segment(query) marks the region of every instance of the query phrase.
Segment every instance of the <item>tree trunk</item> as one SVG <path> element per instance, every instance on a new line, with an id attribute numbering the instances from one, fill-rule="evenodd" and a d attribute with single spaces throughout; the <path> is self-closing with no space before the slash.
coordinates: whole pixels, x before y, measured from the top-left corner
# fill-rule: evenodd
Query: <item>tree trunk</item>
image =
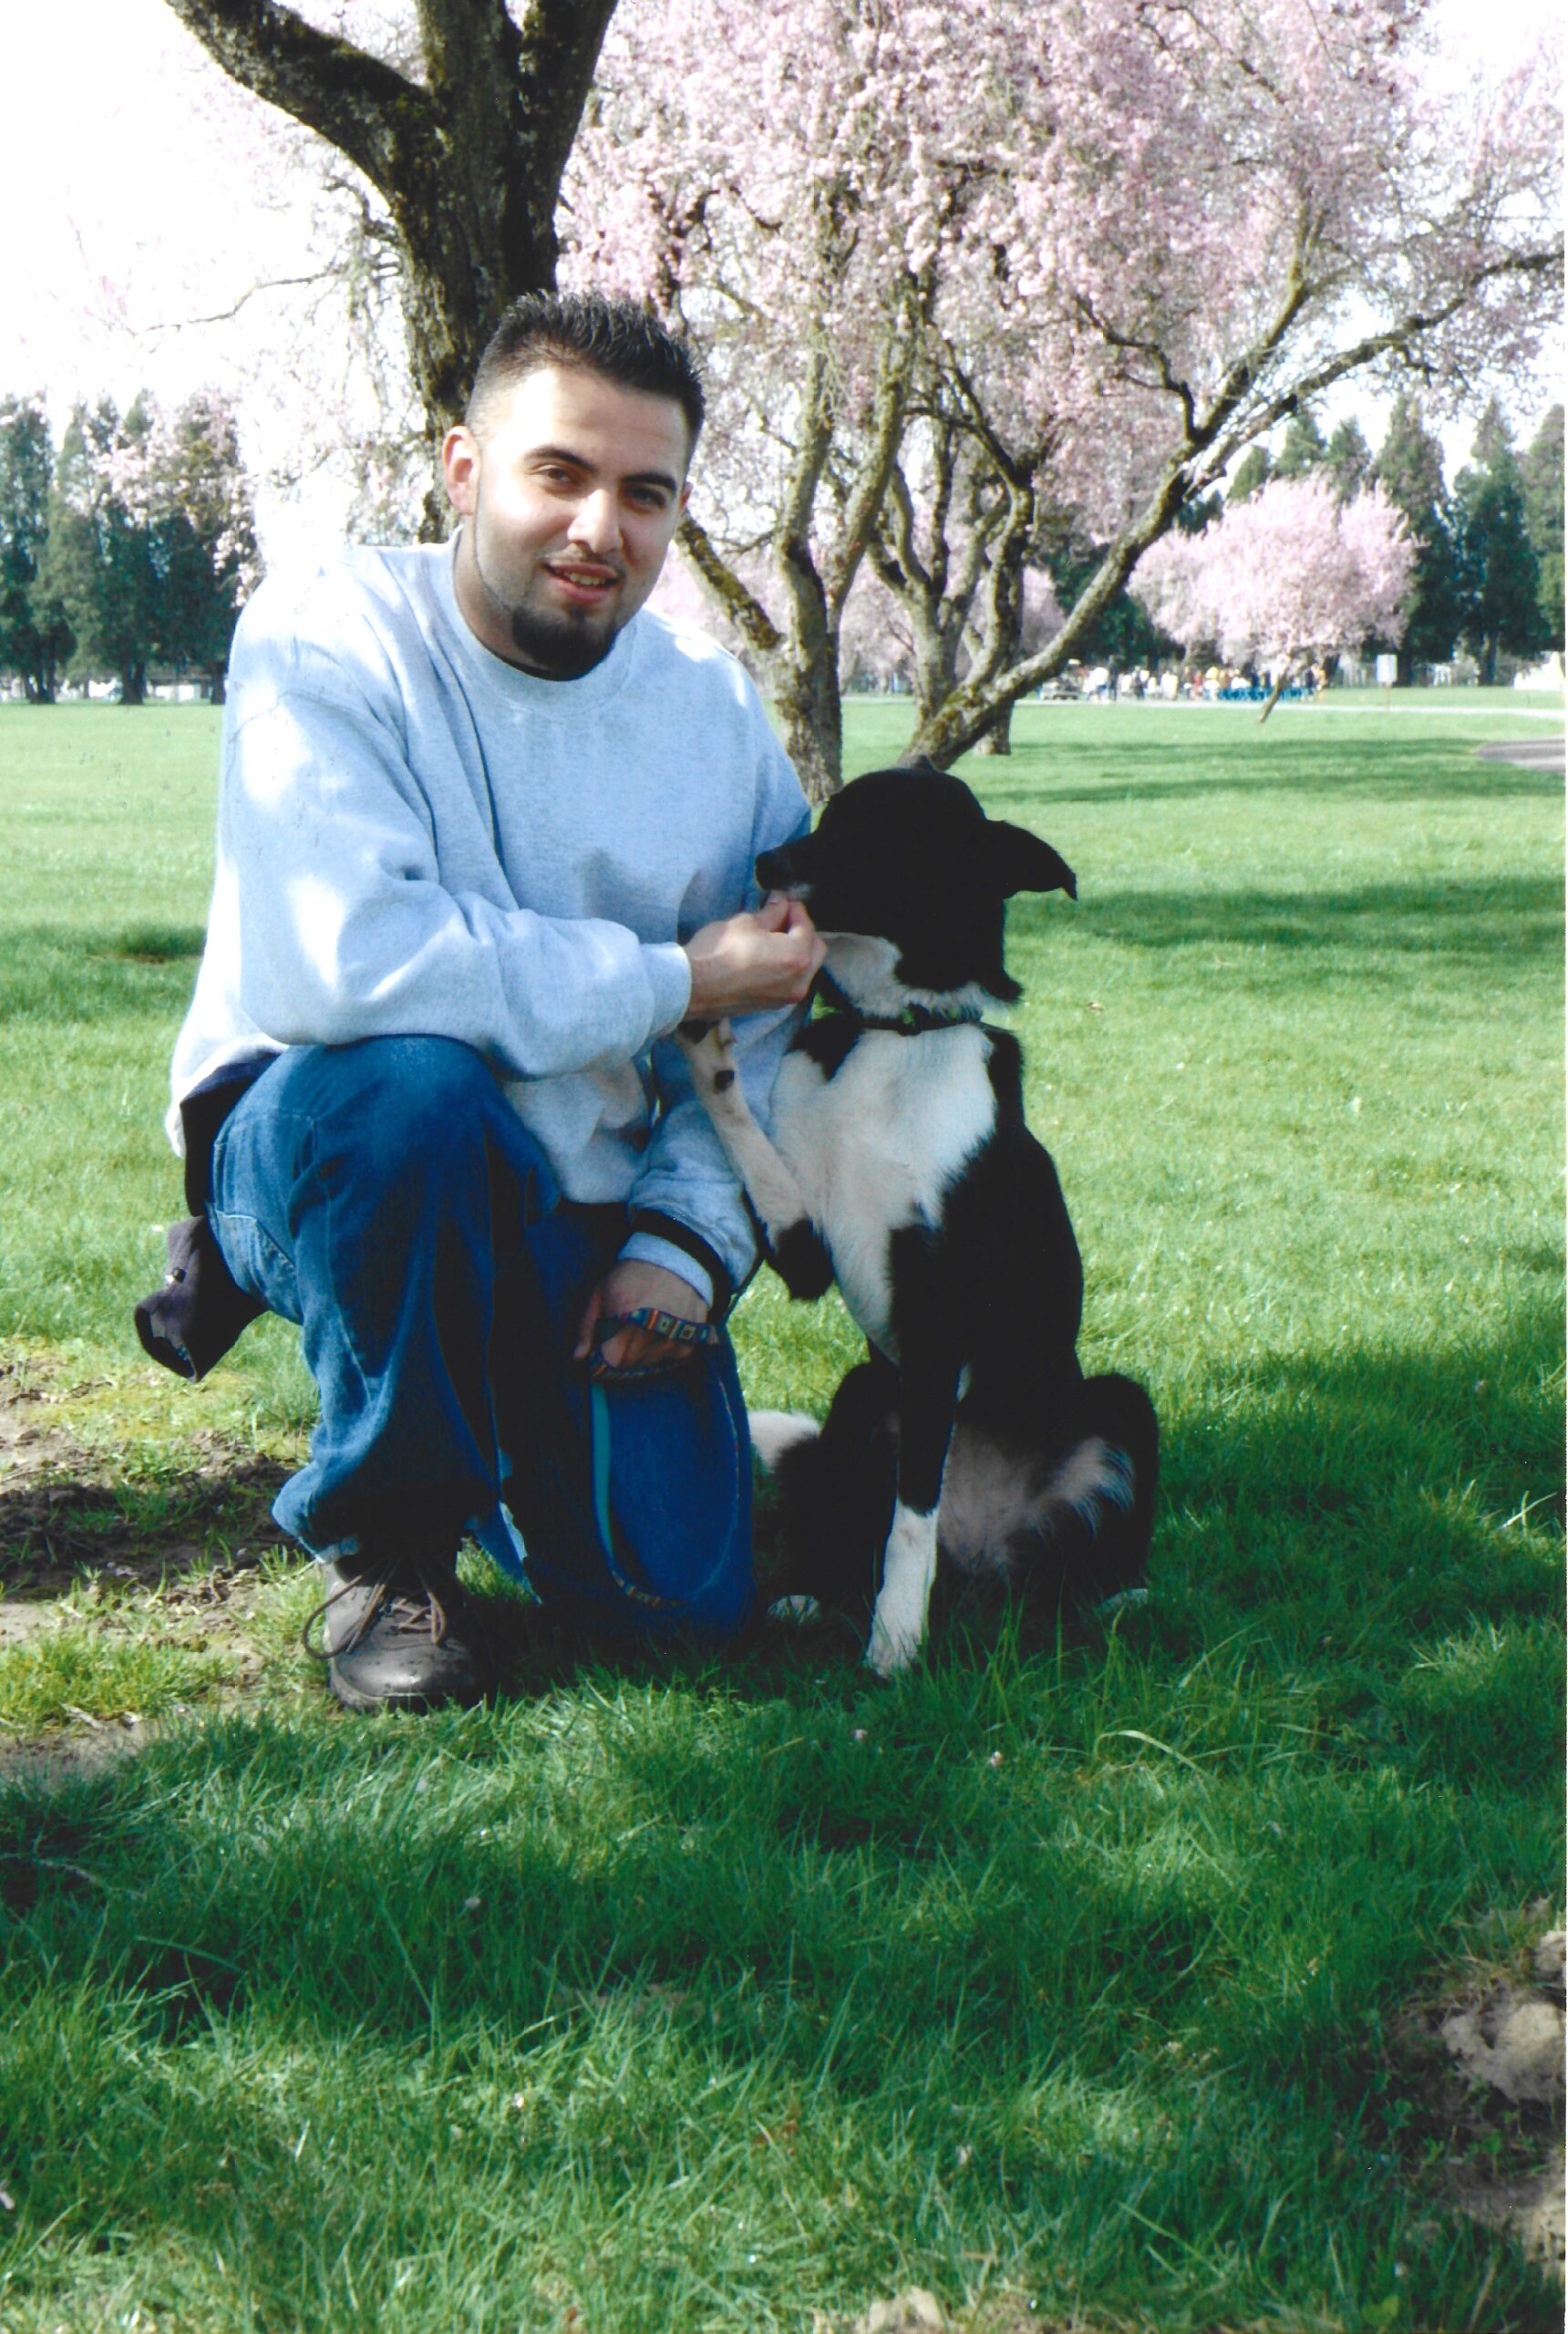
<path id="1" fill-rule="evenodd" d="M 1010 704 L 1005 707 L 980 738 L 973 750 L 979 756 L 1010 756 L 1012 752 L 1010 730 L 1014 707 Z"/>
<path id="2" fill-rule="evenodd" d="M 461 414 L 480 352 L 505 308 L 521 294 L 553 286 L 558 245 L 552 222 L 561 181 L 615 0 L 531 0 L 519 25 L 502 0 L 416 0 L 428 84 L 424 87 L 348 41 L 315 27 L 278 0 L 167 0 L 170 6 L 231 77 L 336 146 L 385 201 L 397 235 L 403 269 L 402 304 L 410 365 L 433 444 Z"/>
<path id="3" fill-rule="evenodd" d="M 782 663 L 774 694 L 774 708 L 782 730 L 785 748 L 811 804 L 819 806 L 838 791 L 842 782 L 841 705 L 836 655 L 818 654 Z"/>

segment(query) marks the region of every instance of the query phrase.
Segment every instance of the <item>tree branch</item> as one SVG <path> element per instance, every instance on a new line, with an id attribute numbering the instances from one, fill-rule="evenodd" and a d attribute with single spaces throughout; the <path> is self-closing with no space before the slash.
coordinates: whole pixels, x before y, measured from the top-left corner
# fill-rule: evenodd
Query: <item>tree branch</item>
<path id="1" fill-rule="evenodd" d="M 329 141 L 371 181 L 390 212 L 404 266 L 403 308 L 410 363 L 432 439 L 461 413 L 480 349 L 511 300 L 553 284 L 557 253 L 554 216 L 560 184 L 615 0 L 531 0 L 519 25 L 503 0 L 415 0 L 428 88 L 346 40 L 318 30 L 280 0 L 168 0 L 174 12 L 232 79 Z"/>
<path id="2" fill-rule="evenodd" d="M 708 590 L 749 645 L 762 653 L 772 654 L 784 645 L 784 638 L 756 598 L 725 561 L 702 525 L 688 513 L 680 522 L 676 540 Z"/>
<path id="3" fill-rule="evenodd" d="M 914 285 L 901 285 L 892 328 L 882 348 L 874 396 L 870 439 L 844 511 L 842 549 L 834 563 L 829 591 L 830 607 L 836 625 L 861 561 L 895 465 L 903 433 L 909 384 L 914 366 L 917 340 L 917 302 Z"/>
<path id="4" fill-rule="evenodd" d="M 531 0 L 522 25 L 518 57 L 518 82 L 521 123 L 519 138 L 526 155 L 531 184 L 551 190 L 551 207 L 571 152 L 616 0 Z"/>
<path id="5" fill-rule="evenodd" d="M 433 138 L 437 116 L 430 96 L 391 66 L 341 38 L 317 29 L 277 0 L 168 0 L 169 6 L 227 74 L 248 90 L 326 139 L 353 161 L 389 201 L 397 189 L 399 160 L 411 140 Z"/>
<path id="6" fill-rule="evenodd" d="M 1199 491 L 1215 481 L 1237 452 L 1346 375 L 1377 361 L 1378 357 L 1408 352 L 1468 306 L 1480 284 L 1507 274 L 1548 274 L 1561 266 L 1561 251 L 1553 245 L 1532 253 L 1513 254 L 1479 272 L 1468 285 L 1431 312 L 1410 311 L 1384 331 L 1371 336 L 1309 369 L 1247 417 L 1244 424 L 1230 434 L 1213 434 L 1207 443 L 1208 460 L 1191 475 L 1192 490 Z"/>

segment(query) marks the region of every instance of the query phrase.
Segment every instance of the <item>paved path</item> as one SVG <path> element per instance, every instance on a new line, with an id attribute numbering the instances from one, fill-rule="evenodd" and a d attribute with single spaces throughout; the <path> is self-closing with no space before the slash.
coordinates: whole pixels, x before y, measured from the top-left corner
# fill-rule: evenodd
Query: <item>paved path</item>
<path id="1" fill-rule="evenodd" d="M 1564 735 L 1560 731 L 1555 737 L 1535 737 L 1501 743 L 1484 744 L 1475 749 L 1477 758 L 1537 770 L 1549 770 L 1563 774 L 1565 767 Z"/>
<path id="2" fill-rule="evenodd" d="M 1478 721 L 1502 718 L 1563 724 L 1563 707 L 1470 705 L 1460 702 L 1426 702 L 1442 692 L 1399 692 L 1391 704 L 1373 704 L 1370 691 L 1357 704 L 1336 704 L 1322 700 L 1282 700 L 1277 711 L 1304 710 L 1318 713 L 1367 716 L 1376 711 L 1413 715 L 1424 718 L 1440 716 Z"/>

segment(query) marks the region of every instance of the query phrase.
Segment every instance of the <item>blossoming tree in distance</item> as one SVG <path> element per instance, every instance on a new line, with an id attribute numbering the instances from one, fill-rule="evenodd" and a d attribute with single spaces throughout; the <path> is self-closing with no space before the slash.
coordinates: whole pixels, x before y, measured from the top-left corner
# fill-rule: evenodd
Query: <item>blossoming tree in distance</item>
<path id="1" fill-rule="evenodd" d="M 1260 719 L 1265 721 L 1286 685 L 1311 659 L 1358 648 L 1374 637 L 1396 644 L 1404 633 L 1405 602 L 1418 552 L 1402 516 L 1377 487 L 1339 504 L 1331 480 L 1318 473 L 1269 483 L 1255 497 L 1235 503 L 1198 535 L 1169 534 L 1145 554 L 1131 586 L 1160 629 L 1190 649 L 1211 643 L 1229 663 L 1263 666 L 1274 677 Z"/>

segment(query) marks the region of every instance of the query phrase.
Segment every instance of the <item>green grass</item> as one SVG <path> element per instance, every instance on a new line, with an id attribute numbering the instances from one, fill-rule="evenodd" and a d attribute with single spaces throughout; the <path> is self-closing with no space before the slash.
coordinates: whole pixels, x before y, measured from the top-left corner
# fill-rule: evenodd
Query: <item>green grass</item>
<path id="1" fill-rule="evenodd" d="M 1408 2091 L 1393 2040 L 1404 2006 L 1518 1957 L 1561 1910 L 1562 1006 L 1560 781 L 1472 758 L 1481 738 L 1542 733 L 1505 692 L 1277 710 L 1025 707 L 1011 759 L 968 765 L 990 808 L 1045 832 L 1078 872 L 1080 901 L 1018 901 L 1010 925 L 1034 1122 L 1057 1156 L 1089 1274 L 1085 1359 L 1142 1375 L 1161 1410 L 1166 1468 L 1148 1606 L 1060 1634 L 1046 1616 L 961 1606 L 920 1675 L 873 1687 L 837 1639 L 606 1667 L 500 1598 L 511 1689 L 493 1709 L 409 1722 L 341 1720 L 293 1648 L 313 1584 L 263 1543 L 266 1488 L 299 1451 L 310 1401 L 289 1332 L 263 1323 L 207 1387 L 186 1389 L 143 1366 L 128 1308 L 157 1275 L 178 1185 L 157 1122 L 205 905 L 216 723 L 200 711 L 0 710 L 0 770 L 13 877 L 0 909 L 0 1337 L 13 1368 L 0 1526 L 14 1589 L 43 1625 L 0 1647 L 0 1738 L 97 1740 L 77 1716 L 165 1715 L 134 1761 L 13 1770 L 0 1808 L 0 2329 L 792 2329 L 919 2282 L 954 2308 L 1032 2300 L 1041 2325 L 1367 2329 L 1553 2327 L 1562 2304 L 1506 2238 L 1445 2209 L 1431 2114 Z M 835 1300 L 799 1308 L 759 1280 L 736 1328 L 751 1399 L 820 1409 L 857 1341 Z M 908 711 L 851 707 L 852 767 L 895 757 Z"/>

